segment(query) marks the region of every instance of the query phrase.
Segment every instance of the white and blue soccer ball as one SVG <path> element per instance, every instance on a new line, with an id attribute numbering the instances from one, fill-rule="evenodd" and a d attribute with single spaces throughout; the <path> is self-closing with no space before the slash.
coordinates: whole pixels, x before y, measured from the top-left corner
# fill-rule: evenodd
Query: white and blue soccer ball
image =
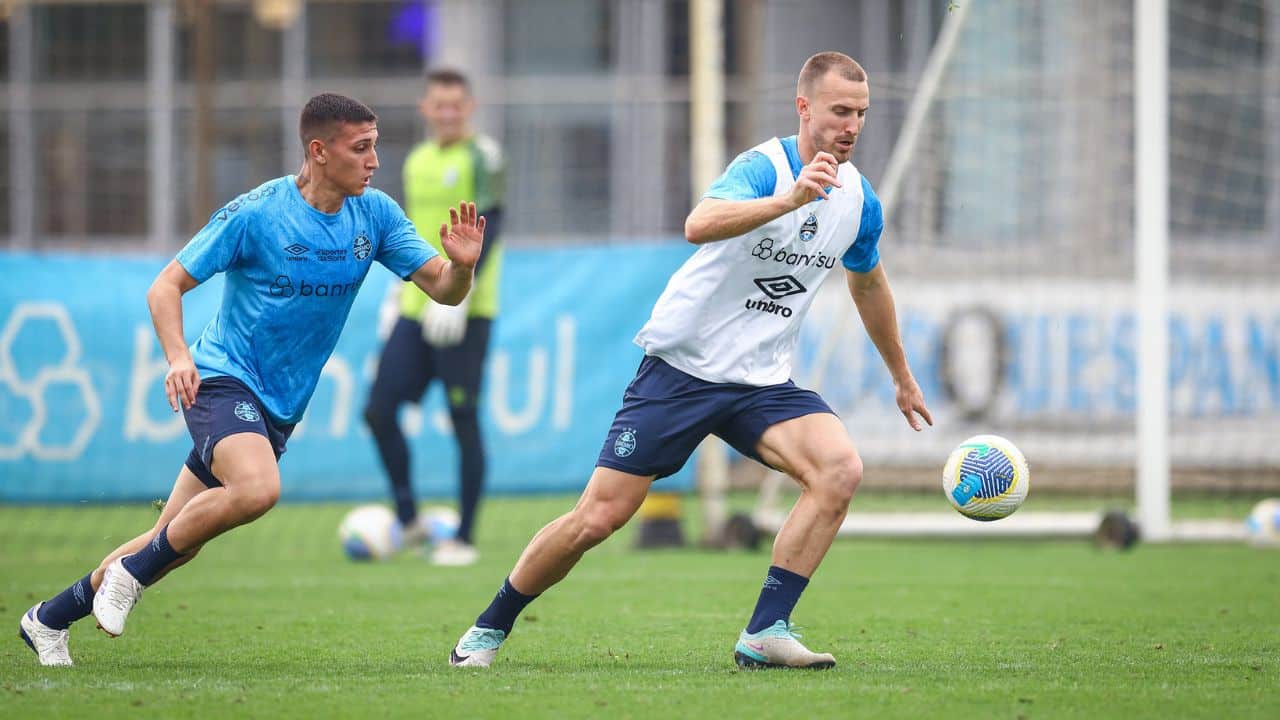
<path id="1" fill-rule="evenodd" d="M 386 506 L 373 504 L 369 504 L 356 507 L 346 514 L 341 522 L 338 533 L 345 553 L 349 559 L 360 561 L 376 561 L 386 559 L 395 553 L 402 545 L 402 529 L 395 514 Z"/>
<path id="2" fill-rule="evenodd" d="M 459 514 L 454 508 L 446 506 L 428 506 L 419 509 L 419 520 L 426 532 L 428 541 L 432 543 L 438 543 L 455 538 L 460 524 Z"/>
<path id="3" fill-rule="evenodd" d="M 1245 528 L 1246 536 L 1250 544 L 1259 547 L 1280 548 L 1280 498 L 1269 498 L 1261 501 L 1254 507 L 1245 522 Z"/>
<path id="4" fill-rule="evenodd" d="M 993 521 L 1009 516 L 1021 506 L 1027 497 L 1030 479 L 1028 466 L 1024 456 L 1012 442 L 1000 436 L 985 434 L 968 438 L 953 450 L 944 466 L 942 482 L 945 497 L 957 511 L 969 518 L 981 521 Z"/>

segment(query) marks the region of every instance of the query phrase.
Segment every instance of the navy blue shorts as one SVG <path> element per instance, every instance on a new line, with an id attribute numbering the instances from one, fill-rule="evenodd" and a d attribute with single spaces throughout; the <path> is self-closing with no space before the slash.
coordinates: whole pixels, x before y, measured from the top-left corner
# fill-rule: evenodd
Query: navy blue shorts
<path id="1" fill-rule="evenodd" d="M 269 417 L 255 394 L 239 380 L 228 376 L 218 376 L 201 381 L 192 408 L 184 410 L 184 417 L 195 445 L 184 464 L 209 488 L 221 487 L 222 483 L 214 476 L 210 469 L 214 447 L 221 439 L 234 434 L 251 432 L 263 435 L 270 442 L 277 460 L 285 453 L 287 441 L 295 428 L 294 424 L 282 425 L 274 423 Z"/>
<path id="2" fill-rule="evenodd" d="M 646 356 L 624 394 L 623 407 L 618 411 L 596 464 L 635 475 L 665 477 L 678 472 L 708 433 L 716 435 L 742 454 L 763 463 L 756 449 L 759 439 L 769 427 L 789 419 L 816 413 L 834 413 L 821 397 L 812 391 L 797 387 L 792 381 L 763 387 L 739 384 L 706 382 L 676 369 L 655 356 Z"/>

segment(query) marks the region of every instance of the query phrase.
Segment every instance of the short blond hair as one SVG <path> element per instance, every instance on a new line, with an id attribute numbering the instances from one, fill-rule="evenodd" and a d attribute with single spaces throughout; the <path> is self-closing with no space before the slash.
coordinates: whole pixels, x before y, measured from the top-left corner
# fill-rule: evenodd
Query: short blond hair
<path id="1" fill-rule="evenodd" d="M 867 82 L 867 74 L 863 67 L 856 61 L 847 55 L 834 51 L 828 51 L 815 54 L 806 60 L 800 72 L 797 87 L 797 94 L 807 96 L 816 82 L 830 72 L 834 71 L 839 73 L 844 79 L 856 82 Z"/>

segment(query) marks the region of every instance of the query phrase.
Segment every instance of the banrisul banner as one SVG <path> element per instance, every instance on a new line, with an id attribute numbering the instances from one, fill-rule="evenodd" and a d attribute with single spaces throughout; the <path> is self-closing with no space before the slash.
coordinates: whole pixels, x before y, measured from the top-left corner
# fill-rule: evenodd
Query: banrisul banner
<path id="1" fill-rule="evenodd" d="M 954 443 L 980 431 L 1005 434 L 1036 464 L 1107 465 L 1132 462 L 1138 373 L 1136 299 L 1131 285 L 1101 282 L 1017 282 L 998 285 L 894 280 L 903 343 L 938 423 L 924 433 L 911 432 L 895 406 L 893 389 L 875 346 L 867 340 L 838 272 L 818 293 L 800 336 L 794 378 L 806 386 L 825 342 L 836 339 L 818 389 L 842 417 L 868 463 L 940 466 Z M 164 362 L 146 310 L 145 291 L 166 260 L 0 254 L 0 501 L 101 501 L 160 497 L 166 493 L 192 444 L 181 418 L 168 409 L 163 392 Z M 631 342 L 671 274 L 693 249 L 676 239 L 663 246 L 508 251 L 502 289 L 502 313 L 496 325 L 481 404 L 492 492 L 578 491 L 589 475 L 641 353 Z M 1179 465 L 1276 467 L 1280 457 L 1280 291 L 1273 287 L 1177 285 L 1171 291 L 1169 378 L 1173 461 Z M 387 488 L 362 414 L 379 349 L 376 329 L 379 304 L 393 278 L 380 267 L 371 272 L 281 467 L 286 499 L 383 497 Z M 412 440 L 414 485 L 425 495 L 453 494 L 457 459 L 442 393 L 433 386 L 421 408 L 407 407 L 402 418 Z M 222 293 L 217 277 L 185 297 L 186 336 L 191 340 L 211 317 Z M 802 294 L 767 294 L 768 282 L 754 300 L 790 308 Z M 689 487 L 691 465 L 663 486 Z"/>
<path id="2" fill-rule="evenodd" d="M 168 409 L 162 384 L 167 367 L 150 323 L 144 293 L 168 258 L 133 259 L 90 256 L 0 254 L 0 487 L 0 501 L 102 501 L 165 497 L 192 444 L 181 416 Z M 667 245 L 594 249 L 509 250 L 505 258 L 501 314 L 495 326 L 482 397 L 482 427 L 488 451 L 488 488 L 495 493 L 578 491 L 589 477 L 625 388 L 642 357 L 631 341 L 672 273 L 693 249 L 674 239 Z M 379 305 L 394 277 L 376 265 L 360 292 L 342 336 L 281 464 L 285 498 L 310 500 L 385 496 L 388 488 L 362 415 L 380 348 L 376 330 Z M 457 457 L 442 391 L 436 383 L 420 407 L 407 407 L 401 418 L 411 438 L 414 487 L 424 494 L 451 495 L 456 485 Z M 216 311 L 223 285 L 217 276 L 184 297 L 185 336 L 192 341 Z M 674 488 L 690 486 L 692 465 L 662 484 Z"/>

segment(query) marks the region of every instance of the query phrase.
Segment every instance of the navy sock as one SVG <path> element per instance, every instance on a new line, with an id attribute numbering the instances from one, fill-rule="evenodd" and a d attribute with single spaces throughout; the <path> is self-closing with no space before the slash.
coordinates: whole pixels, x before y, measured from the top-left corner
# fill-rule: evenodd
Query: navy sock
<path id="1" fill-rule="evenodd" d="M 94 591 L 91 584 L 91 573 L 41 605 L 36 614 L 38 620 L 48 627 L 59 630 L 67 629 L 75 621 L 91 614 Z"/>
<path id="2" fill-rule="evenodd" d="M 170 546 L 167 536 L 167 524 L 147 545 L 137 552 L 124 558 L 123 565 L 138 582 L 145 586 L 151 584 L 157 576 L 170 564 L 182 555 Z"/>
<path id="3" fill-rule="evenodd" d="M 515 590 L 507 578 L 488 608 L 478 617 L 475 623 L 477 627 L 495 629 L 500 629 L 509 635 L 512 630 L 515 620 L 520 613 L 537 595 L 525 595 Z"/>
<path id="4" fill-rule="evenodd" d="M 777 566 L 771 566 L 769 570 L 752 617 L 746 629 L 748 633 L 753 634 L 773 625 L 780 619 L 789 621 L 791 613 L 808 583 L 809 579 Z"/>

